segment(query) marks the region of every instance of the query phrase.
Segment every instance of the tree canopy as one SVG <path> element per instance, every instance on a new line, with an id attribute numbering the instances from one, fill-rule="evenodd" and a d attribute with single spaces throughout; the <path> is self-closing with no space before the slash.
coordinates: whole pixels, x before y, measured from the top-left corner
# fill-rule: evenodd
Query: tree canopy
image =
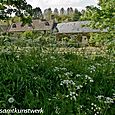
<path id="1" fill-rule="evenodd" d="M 114 0 L 99 0 L 98 7 L 91 6 L 87 6 L 86 9 L 81 18 L 83 20 L 89 20 L 91 21 L 90 26 L 90 27 L 103 30 L 103 29 L 107 29 L 108 32 L 107 33 L 95 34 L 96 35 L 96 39 L 100 40 L 104 40 L 105 42 L 110 41 L 112 41 L 114 39 L 115 33 L 114 31 L 115 27 L 114 25 L 115 21 L 115 7 Z M 94 35 L 93 36 L 94 38 Z"/>
<path id="2" fill-rule="evenodd" d="M 32 6 L 28 4 L 27 4 L 26 0 L 0 0 L 0 19 L 3 19 L 8 17 L 8 14 L 12 15 L 10 14 L 15 13 L 15 15 L 22 17 L 23 14 L 25 13 L 29 15 L 32 15 L 32 11 L 31 13 Z"/>

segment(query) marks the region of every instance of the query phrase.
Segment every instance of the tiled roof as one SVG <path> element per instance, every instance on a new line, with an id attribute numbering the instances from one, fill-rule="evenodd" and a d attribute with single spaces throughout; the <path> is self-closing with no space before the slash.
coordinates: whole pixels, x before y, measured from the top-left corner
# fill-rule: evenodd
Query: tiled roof
<path id="1" fill-rule="evenodd" d="M 59 23 L 58 25 L 59 33 L 82 33 L 95 32 L 100 32 L 100 30 L 98 29 L 92 29 L 89 27 L 83 27 L 83 25 L 86 25 L 90 23 L 90 21 L 75 21 L 77 22 L 73 22 Z M 107 30 L 104 30 L 105 33 Z"/>
<path id="2" fill-rule="evenodd" d="M 23 31 L 28 31 L 28 30 L 39 30 L 40 31 L 40 30 L 50 30 L 52 26 L 52 22 L 51 21 L 40 21 L 40 20 L 34 20 L 32 21 L 32 24 L 30 25 L 30 26 L 27 24 L 23 26 L 22 26 L 22 23 L 20 22 L 19 23 L 13 23 L 13 24 L 11 24 L 11 26 L 10 26 L 9 30 L 8 30 L 9 32 L 23 32 Z M 49 25 L 46 24 L 48 22 L 49 23 Z M 17 26 L 13 28 L 13 26 Z M 14 25 L 14 24 L 16 24 Z M 32 26 L 31 25 L 32 25 Z"/>

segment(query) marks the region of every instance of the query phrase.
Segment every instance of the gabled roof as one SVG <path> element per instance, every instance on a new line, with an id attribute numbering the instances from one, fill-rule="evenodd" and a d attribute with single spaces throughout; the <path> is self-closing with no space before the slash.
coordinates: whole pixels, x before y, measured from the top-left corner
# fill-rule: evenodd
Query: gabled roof
<path id="1" fill-rule="evenodd" d="M 98 29 L 93 29 L 89 27 L 84 26 L 86 27 L 83 26 L 86 25 L 90 23 L 90 21 L 77 21 L 75 22 L 69 22 L 63 23 L 59 23 L 57 27 L 58 27 L 59 31 L 59 33 L 83 33 L 96 32 L 102 32 Z M 103 32 L 107 32 L 107 30 L 103 30 Z"/>
<path id="2" fill-rule="evenodd" d="M 38 31 L 43 30 L 50 30 L 52 26 L 52 22 L 50 21 L 44 21 L 36 20 L 32 20 L 32 24 L 31 25 L 25 24 L 27 25 L 22 26 L 22 22 L 16 23 L 15 23 L 11 24 L 11 25 L 8 30 L 8 32 L 22 32 L 30 30 L 34 30 Z M 14 24 L 15 24 L 16 27 L 13 28 Z M 45 24 L 47 23 L 50 25 Z"/>

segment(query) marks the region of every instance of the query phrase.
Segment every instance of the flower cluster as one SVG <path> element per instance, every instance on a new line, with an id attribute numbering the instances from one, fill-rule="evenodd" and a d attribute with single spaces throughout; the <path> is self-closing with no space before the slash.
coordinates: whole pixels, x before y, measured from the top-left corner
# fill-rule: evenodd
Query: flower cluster
<path id="1" fill-rule="evenodd" d="M 96 71 L 96 67 L 93 65 L 92 65 L 88 67 L 88 71 L 89 69 L 91 74 L 92 73 Z"/>
<path id="2" fill-rule="evenodd" d="M 78 85 L 77 87 L 76 85 L 77 90 L 81 89 L 83 86 L 82 85 Z"/>
<path id="3" fill-rule="evenodd" d="M 114 100 L 112 98 L 108 97 L 104 97 L 103 95 L 99 95 L 98 97 L 97 95 L 97 99 L 102 102 L 102 100 L 105 104 L 109 104 L 114 103 Z"/>
<path id="4" fill-rule="evenodd" d="M 66 84 L 68 88 L 69 85 L 75 85 L 75 82 L 72 80 L 64 80 L 62 81 L 61 81 L 60 85 L 62 85 Z"/>
<path id="5" fill-rule="evenodd" d="M 76 102 L 76 97 L 79 95 L 75 92 L 71 92 L 70 90 L 70 94 L 65 96 L 68 98 L 68 96 L 71 100 L 75 100 Z"/>
<path id="6" fill-rule="evenodd" d="M 60 114 L 60 109 L 57 105 L 55 108 L 54 106 L 55 112 L 56 114 Z"/>
<path id="7" fill-rule="evenodd" d="M 91 109 L 94 113 L 94 115 L 100 115 L 101 112 L 101 108 L 96 105 L 97 104 L 91 103 Z"/>
<path id="8" fill-rule="evenodd" d="M 109 103 L 114 103 L 114 100 L 112 98 L 108 97 L 106 97 L 104 103 L 111 104 Z"/>
<path id="9" fill-rule="evenodd" d="M 91 81 L 89 82 L 94 82 L 94 80 L 90 77 L 87 75 L 85 75 L 85 79 Z"/>
<path id="10" fill-rule="evenodd" d="M 57 72 L 62 71 L 67 71 L 67 69 L 65 68 L 60 68 L 62 67 L 58 68 L 60 67 L 54 67 L 53 71 L 55 72 L 59 71 Z"/>
<path id="11" fill-rule="evenodd" d="M 80 74 L 76 74 L 76 77 L 80 77 L 81 75 Z"/>
<path id="12" fill-rule="evenodd" d="M 66 76 L 72 76 L 74 74 L 71 72 L 67 72 L 63 74 Z"/>

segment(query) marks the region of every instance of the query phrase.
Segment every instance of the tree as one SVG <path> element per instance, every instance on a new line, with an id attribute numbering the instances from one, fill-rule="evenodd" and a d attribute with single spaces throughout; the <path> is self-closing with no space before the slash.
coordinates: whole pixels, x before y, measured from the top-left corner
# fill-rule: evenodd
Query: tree
<path id="1" fill-rule="evenodd" d="M 91 20 L 92 16 L 93 15 L 95 15 L 92 13 L 99 12 L 99 9 L 97 7 L 91 6 L 86 6 L 86 10 L 84 11 L 83 9 L 82 13 L 81 20 Z"/>
<path id="2" fill-rule="evenodd" d="M 43 15 L 41 9 L 39 7 L 35 7 L 37 8 L 33 9 L 33 18 L 36 19 L 43 19 Z"/>
<path id="3" fill-rule="evenodd" d="M 29 23 L 33 21 L 31 21 L 32 10 L 32 6 L 28 4 L 27 4 L 26 0 L 0 0 L 0 19 L 5 20 L 8 22 L 8 26 L 9 25 L 9 21 L 11 18 L 12 13 L 15 13 L 16 16 L 20 17 L 22 21 L 25 21 L 23 22 L 25 25 L 25 22 Z"/>
<path id="4" fill-rule="evenodd" d="M 31 5 L 29 3 L 26 7 L 26 11 L 28 15 L 32 16 L 33 14 L 33 10 Z"/>
<path id="5" fill-rule="evenodd" d="M 32 5 L 28 5 L 26 1 L 27 0 L 0 0 L 0 12 L 2 9 L 2 13 L 8 15 L 6 14 L 10 14 L 11 15 L 13 11 L 15 14 L 15 15 L 20 16 L 22 16 L 24 10 L 25 11 L 29 13 L 27 14 L 30 14 L 30 10 L 28 8 L 32 7 L 30 6 Z"/>
<path id="6" fill-rule="evenodd" d="M 5 19 L 6 15 L 5 11 L 6 7 L 1 4 L 0 5 L 0 19 Z"/>
<path id="7" fill-rule="evenodd" d="M 73 16 L 73 21 L 78 21 L 80 18 L 81 14 L 78 10 L 78 9 L 75 8 Z"/>
<path id="8" fill-rule="evenodd" d="M 113 40 L 114 40 L 114 36 L 115 36 L 114 30 L 115 26 L 114 27 L 115 19 L 115 7 L 114 0 L 99 0 L 99 8 L 92 6 L 88 6 L 87 5 L 86 10 L 83 16 L 82 17 L 82 18 L 87 19 L 91 21 L 90 26 L 90 27 L 102 30 L 105 29 L 109 32 L 99 34 L 95 34 L 95 36 L 94 36 L 96 40 L 101 40 L 99 41 L 98 41 L 100 44 L 102 40 L 103 45 L 104 44 L 108 42 L 108 43 Z M 111 42 L 111 43 L 115 43 L 115 42 Z"/>
<path id="9" fill-rule="evenodd" d="M 54 14 L 57 15 L 59 14 L 59 12 L 57 8 L 54 9 Z"/>
<path id="10" fill-rule="evenodd" d="M 44 11 L 44 17 L 46 20 L 50 20 L 51 18 L 52 13 L 52 9 L 50 8 L 46 9 Z"/>
<path id="11" fill-rule="evenodd" d="M 70 8 L 67 8 L 67 15 L 71 14 L 70 13 Z"/>
<path id="12" fill-rule="evenodd" d="M 65 12 L 64 8 L 61 8 L 60 11 L 60 15 L 64 15 L 65 13 Z"/>
<path id="13" fill-rule="evenodd" d="M 74 12 L 72 7 L 70 7 L 70 15 L 74 14 L 72 13 Z"/>

